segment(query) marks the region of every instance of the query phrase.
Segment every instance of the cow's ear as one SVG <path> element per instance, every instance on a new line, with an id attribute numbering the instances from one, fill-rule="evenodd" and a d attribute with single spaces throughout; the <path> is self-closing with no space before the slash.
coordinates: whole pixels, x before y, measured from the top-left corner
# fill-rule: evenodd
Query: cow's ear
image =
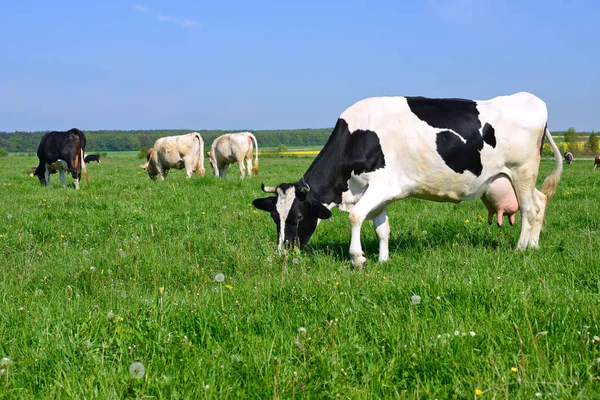
<path id="1" fill-rule="evenodd" d="M 210 159 L 210 152 L 207 152 L 206 154 Z"/>
<path id="2" fill-rule="evenodd" d="M 147 161 L 147 163 L 140 165 L 140 169 L 141 168 L 145 170 L 147 169 L 149 163 Z"/>
<path id="3" fill-rule="evenodd" d="M 256 199 L 252 202 L 255 207 L 261 210 L 269 212 L 273 211 L 275 208 L 276 201 L 277 197 L 268 197 L 266 198 L 262 198 Z"/>
<path id="4" fill-rule="evenodd" d="M 311 203 L 311 205 L 312 211 L 317 218 L 322 219 L 327 219 L 331 217 L 332 215 L 331 211 L 329 209 L 319 202 L 315 200 L 314 199 Z"/>

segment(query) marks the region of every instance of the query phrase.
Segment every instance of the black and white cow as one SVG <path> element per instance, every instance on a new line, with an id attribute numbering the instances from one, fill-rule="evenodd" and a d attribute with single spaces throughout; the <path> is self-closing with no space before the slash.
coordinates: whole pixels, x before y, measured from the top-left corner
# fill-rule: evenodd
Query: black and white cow
<path id="1" fill-rule="evenodd" d="M 567 164 L 571 164 L 571 163 L 573 160 L 573 154 L 569 151 L 568 151 L 564 153 L 564 157 L 566 165 Z"/>
<path id="2" fill-rule="evenodd" d="M 275 197 L 260 198 L 253 201 L 254 206 L 270 213 L 277 226 L 279 248 L 292 244 L 306 245 L 320 220 L 332 217 L 330 209 L 335 206 L 350 213 L 351 236 L 350 253 L 353 265 L 362 266 L 366 259 L 361 247 L 360 232 L 362 223 L 367 219 L 372 219 L 379 242 L 379 261 L 388 260 L 388 241 L 390 230 L 386 208 L 391 202 L 409 197 L 442 202 L 458 202 L 480 198 L 498 177 L 507 177 L 514 188 L 522 215 L 522 226 L 517 248 L 537 247 L 547 202 L 555 193 L 562 170 L 562 157 L 547 128 L 547 110 L 544 101 L 527 92 L 483 101 L 456 99 L 436 99 L 420 97 L 375 97 L 357 102 L 342 113 L 327 143 L 302 178 L 296 183 L 284 183 L 274 187 L 261 186 L 264 192 L 275 193 Z M 545 135 L 555 153 L 555 167 L 538 192 L 535 187 L 541 156 L 541 147 Z"/>
<path id="3" fill-rule="evenodd" d="M 85 155 L 84 160 L 86 164 L 95 161 L 99 164 L 100 162 L 100 155 L 98 154 L 88 154 L 90 155 Z"/>
<path id="4" fill-rule="evenodd" d="M 41 140 L 37 151 L 37 155 L 39 159 L 39 164 L 34 173 L 39 179 L 42 185 L 50 186 L 50 174 L 59 171 L 62 184 L 66 188 L 65 171 L 69 171 L 74 179 L 76 189 L 79 189 L 79 185 L 82 169 L 87 182 L 88 179 L 83 155 L 85 150 L 86 142 L 85 134 L 79 129 L 74 128 L 66 132 L 61 132 L 55 131 L 46 133 Z"/>

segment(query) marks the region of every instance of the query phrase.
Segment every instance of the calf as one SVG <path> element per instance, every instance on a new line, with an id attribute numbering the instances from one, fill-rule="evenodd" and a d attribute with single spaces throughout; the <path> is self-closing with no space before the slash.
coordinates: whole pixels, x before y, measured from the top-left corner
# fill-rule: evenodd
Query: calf
<path id="1" fill-rule="evenodd" d="M 61 180 L 63 187 L 66 187 L 65 171 L 70 172 L 74 180 L 75 187 L 78 191 L 82 170 L 88 186 L 89 182 L 83 155 L 85 150 L 86 142 L 85 134 L 79 129 L 74 128 L 66 132 L 62 132 L 54 131 L 46 133 L 42 138 L 38 147 L 37 154 L 40 163 L 34 172 L 34 176 L 37 176 L 42 185 L 50 186 L 50 174 L 59 171 Z"/>
<path id="2" fill-rule="evenodd" d="M 359 101 L 342 113 L 327 143 L 303 176 L 297 183 L 283 183 L 275 187 L 261 186 L 263 191 L 277 196 L 255 199 L 254 206 L 269 213 L 276 224 L 280 250 L 287 245 L 299 244 L 301 248 L 307 244 L 320 220 L 330 218 L 333 206 L 348 212 L 351 228 L 350 255 L 354 266 L 362 266 L 366 260 L 360 241 L 361 226 L 366 219 L 372 220 L 379 240 L 379 261 L 388 260 L 388 244 L 390 229 L 387 212 L 389 203 L 409 197 L 442 202 L 458 202 L 480 198 L 498 177 L 506 177 L 514 189 L 522 215 L 520 237 L 516 249 L 537 248 L 547 202 L 555 194 L 562 170 L 562 156 L 547 128 L 547 108 L 543 101 L 528 92 L 481 101 L 458 99 L 435 99 L 420 97 L 377 97 Z M 540 151 L 545 136 L 555 153 L 555 166 L 538 191 L 535 186 L 541 158 Z"/>
<path id="3" fill-rule="evenodd" d="M 203 165 L 204 161 L 204 142 L 200 134 L 196 132 L 183 135 L 164 137 L 157 140 L 152 148 L 147 153 L 147 162 L 139 167 L 147 170 L 149 177 L 155 181 L 158 175 L 162 181 L 164 180 L 170 169 L 185 169 L 188 180 L 196 170 L 200 176 L 204 176 L 205 170 Z"/>
<path id="4" fill-rule="evenodd" d="M 246 162 L 248 177 L 252 176 L 252 173 L 258 174 L 258 146 L 256 138 L 251 132 L 241 132 L 239 133 L 227 134 L 220 136 L 213 141 L 211 148 L 207 155 L 214 171 L 215 176 L 225 178 L 227 170 L 232 163 L 237 162 L 239 167 L 241 179 L 245 176 L 244 160 Z M 252 166 L 253 142 L 255 147 L 255 154 L 254 167 Z"/>

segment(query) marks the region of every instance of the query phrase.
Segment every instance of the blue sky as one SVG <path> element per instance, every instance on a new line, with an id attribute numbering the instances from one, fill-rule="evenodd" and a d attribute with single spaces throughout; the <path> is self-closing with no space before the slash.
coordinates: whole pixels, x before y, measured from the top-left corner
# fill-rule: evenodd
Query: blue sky
<path id="1" fill-rule="evenodd" d="M 355 1 L 230 1 L 208 2 L 186 0 L 129 2 L 125 0 L 85 1 L 24 1 L 0 2 L 0 131 L 28 130 L 105 129 L 272 129 L 332 127 L 342 110 L 362 98 L 381 95 L 414 95 L 484 99 L 520 91 L 530 91 L 546 101 L 549 109 L 549 128 L 561 131 L 573 125 L 577 130 L 600 130 L 600 2 L 589 0 L 549 1 L 493 0 Z"/>

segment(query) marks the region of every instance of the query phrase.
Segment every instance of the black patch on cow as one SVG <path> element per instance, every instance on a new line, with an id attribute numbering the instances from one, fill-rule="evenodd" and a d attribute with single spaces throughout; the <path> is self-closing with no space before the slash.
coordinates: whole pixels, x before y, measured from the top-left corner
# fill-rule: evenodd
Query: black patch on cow
<path id="1" fill-rule="evenodd" d="M 483 148 L 484 142 L 495 148 L 496 142 L 494 128 L 488 123 L 480 133 L 482 127 L 475 101 L 462 99 L 434 99 L 422 97 L 406 97 L 409 108 L 418 118 L 432 127 L 445 130 L 438 133 L 436 139 L 437 151 L 448 166 L 457 173 L 462 173 L 468 170 L 476 176 L 480 175 L 483 169 L 480 152 Z"/>
<path id="2" fill-rule="evenodd" d="M 311 182 L 311 193 L 323 204 L 335 203 L 340 205 L 342 193 L 348 190 L 348 182 L 353 171 L 356 175 L 375 171 L 385 167 L 385 161 L 379 138 L 376 132 L 369 130 L 356 130 L 350 133 L 348 123 L 343 119 L 338 119 L 335 127 L 326 144 L 304 176 L 307 181 Z"/>
<path id="3" fill-rule="evenodd" d="M 483 128 L 482 131 L 483 141 L 492 147 L 495 148 L 497 143 L 496 141 L 495 134 L 495 130 L 490 124 L 486 123 Z"/>

